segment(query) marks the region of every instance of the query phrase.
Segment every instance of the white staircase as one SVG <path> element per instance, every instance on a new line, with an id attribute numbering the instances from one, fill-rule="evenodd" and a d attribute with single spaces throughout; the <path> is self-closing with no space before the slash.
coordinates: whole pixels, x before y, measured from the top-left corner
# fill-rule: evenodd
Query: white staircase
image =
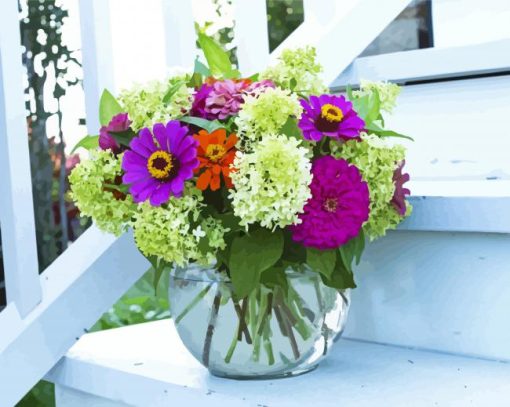
<path id="1" fill-rule="evenodd" d="M 58 406 L 269 405 L 422 406 L 508 406 L 510 402 L 510 294 L 510 157 L 510 131 L 505 123 L 510 114 L 510 75 L 509 39 L 453 48 L 423 50 L 354 59 L 407 4 L 408 0 L 381 0 L 306 1 L 304 23 L 283 46 L 314 41 L 326 67 L 325 76 L 340 92 L 347 82 L 356 83 L 360 78 L 387 79 L 406 84 L 394 116 L 388 120 L 389 126 L 416 138 L 409 146 L 408 170 L 413 176 L 413 216 L 382 240 L 370 245 L 357 272 L 358 289 L 353 293 L 351 314 L 345 336 L 318 370 L 300 378 L 278 381 L 237 383 L 211 377 L 183 348 L 169 320 L 85 335 L 76 343 L 80 336 L 149 266 L 135 248 L 130 233 L 116 239 L 91 228 L 39 277 L 33 264 L 20 262 L 20 248 L 15 245 L 6 253 L 9 305 L 0 315 L 0 407 L 13 405 L 42 375 L 55 383 Z M 1 207 L 2 237 L 24 233 L 23 242 L 34 243 L 33 221 L 12 202 L 29 198 L 26 174 L 21 170 L 23 190 L 14 188 L 13 165 L 27 166 L 26 147 L 15 149 L 12 136 L 23 134 L 22 88 L 11 85 L 21 81 L 21 61 L 13 44 L 16 0 L 5 1 L 0 5 L 0 91 L 0 149 L 9 146 L 7 160 L 0 162 L 2 173 L 11 174 L 12 184 L 0 184 L 10 206 Z M 99 91 L 104 87 L 114 88 L 107 3 L 101 0 L 81 0 L 81 11 L 88 124 L 94 132 Z M 243 72 L 254 72 L 273 57 L 263 44 L 267 34 L 263 0 L 251 0 L 249 5 L 236 0 L 236 42 L 246 47 L 238 54 Z M 190 65 L 195 51 L 189 2 L 164 1 L 164 18 L 175 22 L 165 25 L 167 60 L 173 64 Z M 350 35 L 340 58 L 328 58 L 338 45 L 336 40 L 357 29 L 354 20 L 363 17 L 363 35 Z M 465 78 L 480 73 L 502 76 Z M 179 47 L 171 47 L 174 38 L 179 38 Z M 432 81 L 424 84 L 408 84 L 420 80 Z"/>

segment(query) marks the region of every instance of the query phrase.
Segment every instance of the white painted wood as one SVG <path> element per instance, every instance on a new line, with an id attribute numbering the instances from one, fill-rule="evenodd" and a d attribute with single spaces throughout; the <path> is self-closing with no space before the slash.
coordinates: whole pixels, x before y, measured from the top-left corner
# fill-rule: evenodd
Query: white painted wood
<path id="1" fill-rule="evenodd" d="M 341 339 L 334 347 L 330 356 L 313 372 L 299 377 L 280 380 L 236 381 L 212 377 L 192 357 L 182 345 L 170 321 L 160 321 L 85 335 L 46 377 L 58 384 L 105 399 L 137 406 L 149 406 L 153 407 L 173 405 L 206 406 L 254 406 L 258 405 L 277 406 L 348 406 L 363 407 L 385 405 L 398 407 L 409 406 L 435 406 L 463 407 L 467 405 L 504 407 L 510 397 L 510 365 L 501 363 Z"/>
<path id="2" fill-rule="evenodd" d="M 406 167 L 415 181 L 479 181 L 510 180 L 510 160 L 507 152 L 510 151 L 510 129 L 503 125 L 504 118 L 510 117 L 510 76 L 504 76 L 443 82 L 409 86 L 403 88 L 393 115 L 387 115 L 386 127 L 414 137 L 414 142 L 402 141 L 408 147 Z"/>
<path id="3" fill-rule="evenodd" d="M 410 2 L 410 0 L 359 0 L 337 1 L 329 0 L 325 2 L 309 0 L 304 3 L 305 9 L 305 20 L 271 55 L 271 60 L 275 60 L 284 48 L 302 46 L 308 44 L 317 47 L 317 58 L 325 68 L 322 76 L 326 84 L 330 84 L 381 32 Z"/>
<path id="4" fill-rule="evenodd" d="M 413 195 L 409 199 L 413 207 L 413 214 L 398 226 L 399 230 L 459 232 L 510 233 L 510 184 L 510 180 L 488 180 L 476 181 L 454 180 L 443 180 L 439 178 L 428 181 L 413 181 L 408 183 Z"/>
<path id="5" fill-rule="evenodd" d="M 133 284 L 137 281 L 150 266 L 148 262 L 140 253 L 135 246 L 132 233 L 127 233 L 118 238 L 101 232 L 93 225 L 43 272 L 41 276 L 43 299 L 39 306 L 24 319 L 21 324 L 7 326 L 11 334 L 6 337 L 0 335 L 0 405 L 12 405 L 20 399 L 65 353 L 78 338 Z"/>
<path id="6" fill-rule="evenodd" d="M 410 202 L 413 206 L 413 213 L 398 226 L 399 230 L 458 232 L 481 232 L 510 234 L 510 196 L 504 197 L 472 197 L 468 195 L 464 197 L 422 196 L 414 196 L 410 198 Z M 455 188 L 455 183 L 450 182 L 451 186 Z"/>
<path id="7" fill-rule="evenodd" d="M 102 398 L 69 388 L 63 386 L 55 385 L 55 398 L 56 406 L 61 407 L 127 407 L 130 405 L 120 402 L 118 402 Z"/>
<path id="8" fill-rule="evenodd" d="M 192 1 L 172 0 L 162 0 L 165 36 L 166 61 L 168 67 L 180 66 L 192 70 L 197 51 L 195 43 L 196 38 L 192 8 Z"/>
<path id="9" fill-rule="evenodd" d="M 508 0 L 486 0 L 482 2 L 475 0 L 432 0 L 432 20 L 434 39 L 434 45 L 437 47 L 447 47 L 479 43 L 503 39 L 510 39 L 510 9 Z"/>
<path id="10" fill-rule="evenodd" d="M 368 246 L 360 266 L 355 269 L 355 276 L 358 288 L 352 292 L 352 307 L 345 335 L 351 338 L 457 353 L 474 356 L 510 361 L 510 299 L 506 287 L 510 287 L 510 235 L 467 233 L 441 233 L 396 231 Z"/>
<path id="11" fill-rule="evenodd" d="M 102 92 L 105 88 L 113 92 L 115 91 L 113 71 L 112 48 L 110 26 L 110 8 L 109 1 L 101 0 L 80 0 L 79 4 L 80 8 L 80 22 L 82 45 L 83 68 L 84 76 L 83 83 L 85 95 L 87 126 L 89 134 L 98 134 L 100 126 L 98 114 L 99 108 L 99 103 Z"/>
<path id="12" fill-rule="evenodd" d="M 0 2 L 0 172 L 1 176 L 0 187 L 0 215 L 7 298 L 7 302 L 14 302 L 22 317 L 29 313 L 41 300 L 41 288 L 39 282 L 39 276 L 31 178 L 26 115 L 24 99 L 23 72 L 17 1 L 12 0 Z M 0 326 L 2 330 L 7 328 Z"/>
<path id="13" fill-rule="evenodd" d="M 380 80 L 386 80 L 398 83 L 403 83 L 411 81 L 438 79 L 490 73 L 505 72 L 510 71 L 510 39 L 479 44 L 442 48 L 432 48 L 385 54 L 359 58 L 354 61 L 330 86 L 334 89 L 344 89 L 348 84 L 355 85 L 359 84 L 361 79 Z"/>
<path id="14" fill-rule="evenodd" d="M 269 41 L 266 0 L 250 0 L 249 2 L 241 0 L 236 0 L 234 3 L 235 16 L 234 39 L 237 49 L 237 56 L 240 70 L 244 77 L 248 77 L 262 70 L 267 66 L 269 59 Z"/>

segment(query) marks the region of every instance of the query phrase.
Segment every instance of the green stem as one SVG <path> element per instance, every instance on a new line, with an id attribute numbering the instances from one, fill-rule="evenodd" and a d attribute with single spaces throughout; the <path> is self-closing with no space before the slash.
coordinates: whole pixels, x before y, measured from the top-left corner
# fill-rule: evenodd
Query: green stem
<path id="1" fill-rule="evenodd" d="M 246 317 L 248 305 L 248 298 L 244 298 L 240 307 L 238 301 L 234 302 L 234 306 L 239 319 L 238 332 L 237 340 L 242 342 L 242 337 L 243 333 L 244 333 L 247 344 L 252 344 L 252 339 L 247 326 L 246 321 Z"/>
<path id="2" fill-rule="evenodd" d="M 281 320 L 282 318 L 282 323 L 285 327 L 286 332 L 288 337 L 294 357 L 297 361 L 298 358 L 299 360 L 300 354 L 297 342 L 293 331 L 288 319 L 286 317 L 280 310 L 280 306 L 276 304 L 275 309 L 275 313 L 276 315 L 276 310 L 279 310 L 278 315 L 279 313 Z"/>
<path id="3" fill-rule="evenodd" d="M 253 349 L 252 354 L 252 359 L 257 362 L 260 356 L 261 336 L 263 324 L 265 318 L 264 318 L 267 312 L 266 310 L 269 293 L 266 297 L 260 290 L 260 295 L 259 312 L 257 316 L 257 320 L 256 327 L 257 327 L 254 333 Z"/>
<path id="4" fill-rule="evenodd" d="M 210 284 L 204 288 L 186 307 L 174 320 L 175 324 L 177 324 L 195 307 L 205 296 L 208 293 L 212 286 L 212 284 Z"/>
<path id="5" fill-rule="evenodd" d="M 323 316 L 325 312 L 325 307 L 321 291 L 320 285 L 318 279 L 315 279 L 314 284 L 315 289 L 320 312 Z M 322 323 L 321 330 L 322 334 L 324 338 L 324 344 L 323 355 L 326 355 L 328 351 L 328 342 L 329 330 L 326 323 L 324 318 Z"/>
<path id="6" fill-rule="evenodd" d="M 214 329 L 216 325 L 216 321 L 218 314 L 221 302 L 221 292 L 218 287 L 213 303 L 213 307 L 212 307 L 205 339 L 204 343 L 203 356 L 202 358 L 204 366 L 209 367 L 210 348 L 211 349 L 213 335 L 214 333 Z"/>
<path id="7" fill-rule="evenodd" d="M 271 308 L 269 308 L 269 312 L 264 325 L 263 335 L 263 339 L 264 347 L 266 351 L 268 358 L 268 363 L 271 367 L 275 362 L 272 344 L 271 341 L 271 330 L 270 326 L 271 314 Z"/>

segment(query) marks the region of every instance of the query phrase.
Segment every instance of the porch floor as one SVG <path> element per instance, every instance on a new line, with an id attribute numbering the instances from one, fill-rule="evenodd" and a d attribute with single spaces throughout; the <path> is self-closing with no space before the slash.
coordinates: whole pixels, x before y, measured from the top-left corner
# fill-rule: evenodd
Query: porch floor
<path id="1" fill-rule="evenodd" d="M 295 378 L 261 381 L 234 381 L 212 377 L 185 349 L 170 321 L 164 320 L 84 335 L 49 373 L 47 379 L 57 384 L 58 388 L 95 400 L 93 404 L 85 403 L 81 405 L 99 405 L 96 400 L 105 399 L 105 405 L 168 406 L 243 406 L 368 406 L 489 406 L 493 407 L 510 405 L 510 363 L 491 361 L 344 339 L 338 342 L 330 355 L 315 371 Z"/>

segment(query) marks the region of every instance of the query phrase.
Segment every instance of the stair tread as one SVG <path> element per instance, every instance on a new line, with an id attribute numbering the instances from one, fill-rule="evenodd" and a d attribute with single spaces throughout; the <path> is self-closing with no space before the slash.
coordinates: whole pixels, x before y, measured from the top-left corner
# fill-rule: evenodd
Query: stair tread
<path id="1" fill-rule="evenodd" d="M 291 406 L 298 402 L 305 406 L 317 404 L 323 406 L 336 405 L 360 407 L 378 405 L 405 406 L 412 402 L 413 406 L 445 405 L 450 406 L 504 406 L 510 399 L 510 363 L 484 360 L 344 339 L 337 343 L 330 356 L 313 372 L 292 379 L 259 381 L 234 381 L 212 377 L 184 348 L 171 322 L 164 320 L 84 335 L 49 373 L 47 379 L 58 384 L 98 396 L 134 405 L 167 406 L 169 401 L 193 404 L 206 402 L 210 405 L 234 406 L 245 405 Z"/>

